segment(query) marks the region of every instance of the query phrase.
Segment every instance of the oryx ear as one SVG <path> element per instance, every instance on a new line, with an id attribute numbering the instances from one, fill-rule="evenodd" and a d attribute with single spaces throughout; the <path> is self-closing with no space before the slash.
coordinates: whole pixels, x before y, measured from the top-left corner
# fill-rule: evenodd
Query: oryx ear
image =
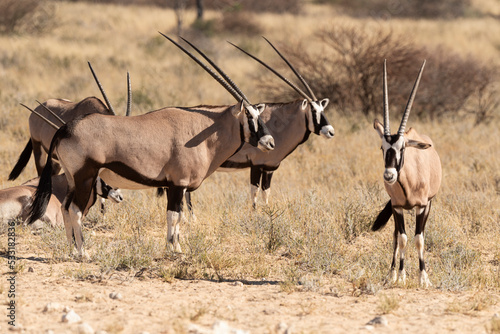
<path id="1" fill-rule="evenodd" d="M 382 123 L 377 119 L 375 119 L 374 122 L 374 128 L 377 132 L 379 134 L 380 138 L 383 138 L 384 136 L 384 128 Z"/>
<path id="2" fill-rule="evenodd" d="M 259 104 L 255 106 L 260 116 L 261 113 L 262 115 L 262 113 L 265 109 L 265 105 L 266 104 L 263 103 Z"/>
<path id="3" fill-rule="evenodd" d="M 329 103 L 329 99 L 327 98 L 324 99 L 320 101 L 320 105 L 321 105 L 323 109 L 325 109 Z"/>
<path id="4" fill-rule="evenodd" d="M 238 103 L 238 104 L 233 107 L 231 111 L 234 117 L 239 117 L 240 113 L 243 111 L 244 107 L 243 103 L 241 102 Z"/>
<path id="5" fill-rule="evenodd" d="M 406 144 L 407 147 L 413 147 L 419 149 L 426 149 L 432 146 L 431 144 L 418 141 L 417 140 L 407 139 Z"/>
<path id="6" fill-rule="evenodd" d="M 306 100 L 305 98 L 302 103 L 302 110 L 305 110 L 307 106 L 308 102 L 307 98 Z"/>

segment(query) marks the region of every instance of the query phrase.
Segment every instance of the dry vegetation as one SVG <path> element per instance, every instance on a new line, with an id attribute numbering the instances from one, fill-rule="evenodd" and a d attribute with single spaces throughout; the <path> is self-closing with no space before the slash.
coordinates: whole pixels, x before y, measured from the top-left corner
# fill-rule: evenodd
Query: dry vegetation
<path id="1" fill-rule="evenodd" d="M 179 279 L 254 282 L 263 280 L 279 283 L 282 294 L 314 292 L 324 296 L 348 294 L 357 298 L 376 295 L 375 306 L 380 314 L 401 312 L 401 293 L 409 295 L 417 290 L 418 260 L 410 231 L 407 256 L 408 284 L 396 294 L 382 285 L 391 260 L 392 224 L 379 233 L 369 233 L 370 224 L 389 198 L 383 188 L 379 139 L 372 127 L 374 112 L 380 118 L 381 109 L 377 103 L 365 114 L 348 114 L 336 106 L 328 108 L 328 116 L 336 131 L 335 139 L 329 141 L 313 136 L 283 162 L 273 179 L 271 205 L 252 211 L 249 198 L 249 172 L 215 173 L 193 194 L 197 219 L 185 222 L 181 228 L 184 255 L 167 254 L 165 247 L 166 200 L 155 198 L 155 191 L 126 191 L 123 205 L 110 205 L 104 218 L 93 208 L 85 223 L 86 242 L 92 258 L 90 263 L 75 264 L 69 259 L 64 230 L 46 230 L 35 236 L 23 228 L 17 229 L 24 259 L 19 261 L 18 275 L 26 277 L 31 257 L 40 258 L 56 280 L 100 282 L 110 280 L 113 275 L 139 276 L 151 281 L 160 280 L 166 285 Z M 159 35 L 157 31 L 173 34 L 176 22 L 174 11 L 159 8 L 56 2 L 52 15 L 56 23 L 47 34 L 18 33 L 14 35 L 0 35 L 0 187 L 9 187 L 35 176 L 34 164 L 30 164 L 18 182 L 7 182 L 7 176 L 28 139 L 28 113 L 18 103 L 35 106 L 35 101 L 57 97 L 77 100 L 99 94 L 85 62 L 91 61 L 116 109 L 125 111 L 125 73 L 130 70 L 133 89 L 133 115 L 165 106 L 232 103 L 232 98 L 207 75 Z M 447 314 L 467 315 L 498 308 L 500 285 L 500 125 L 498 104 L 488 109 L 487 120 L 476 124 L 476 113 L 431 121 L 410 116 L 409 125 L 433 138 L 443 164 L 443 185 L 434 203 L 427 227 L 426 252 L 429 275 L 434 291 L 458 293 L 447 307 Z M 500 63 L 500 21 L 488 17 L 461 19 L 457 21 L 396 19 L 379 21 L 341 16 L 330 6 L 308 5 L 301 16 L 269 14 L 252 16 L 265 36 L 281 45 L 302 45 L 309 56 L 326 50 L 317 33 L 341 26 L 372 26 L 386 31 L 394 30 L 429 48 L 444 46 L 464 59 L 469 56 L 492 66 Z M 231 40 L 273 64 L 276 56 L 260 37 L 221 31 L 209 37 L 195 28 L 185 34 L 215 59 L 254 102 L 266 95 L 256 77 L 270 78 L 254 63 L 240 54 L 224 41 Z M 206 311 L 202 302 L 196 310 L 187 310 L 183 318 L 195 323 Z M 424 89 L 432 80 L 430 71 L 417 99 L 430 98 L 442 92 Z M 394 125 L 404 103 L 395 96 L 391 107 Z M 495 318 L 485 326 L 487 331 L 499 332 L 499 323 Z M 313 305 L 302 304 L 301 318 L 314 312 Z M 406 214 L 407 231 L 414 230 L 414 215 Z M 222 13 L 207 11 L 206 20 L 220 20 Z M 194 21 L 195 12 L 187 11 L 186 22 Z M 2 273 L 6 272 L 6 258 L 0 258 Z M 475 295 L 464 303 L 463 292 Z M 53 268 L 68 267 L 62 272 L 51 273 Z M 124 332 L 118 325 L 107 332 Z M 5 250 L 6 238 L 0 238 L 0 247 Z M 177 321 L 172 332 L 179 330 Z M 328 61 L 326 52 L 321 59 Z"/>

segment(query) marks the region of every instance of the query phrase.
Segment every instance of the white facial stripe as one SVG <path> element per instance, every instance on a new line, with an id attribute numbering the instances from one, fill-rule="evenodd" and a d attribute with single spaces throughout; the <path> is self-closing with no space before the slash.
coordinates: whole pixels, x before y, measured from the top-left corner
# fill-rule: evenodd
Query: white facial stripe
<path id="1" fill-rule="evenodd" d="M 394 148 L 396 154 L 396 158 L 399 163 L 400 159 L 401 151 L 404 146 L 405 141 L 404 136 L 400 136 L 400 138 L 393 144 L 392 145 L 385 140 L 385 138 L 382 139 L 382 147 L 384 154 L 384 159 L 385 161 L 386 154 L 390 147 Z"/>
<path id="2" fill-rule="evenodd" d="M 248 105 L 247 107 L 246 105 L 246 108 L 255 120 L 256 119 L 259 117 L 259 113 L 252 105 Z"/>
<path id="3" fill-rule="evenodd" d="M 312 103 L 311 104 L 316 114 L 316 120 L 318 124 L 320 123 L 321 115 L 322 111 L 323 113 L 323 107 L 319 104 L 315 102 L 317 101 L 312 101 Z"/>
<path id="4" fill-rule="evenodd" d="M 252 123 L 253 121 L 255 131 L 258 131 L 258 125 L 257 118 L 252 118 Z"/>

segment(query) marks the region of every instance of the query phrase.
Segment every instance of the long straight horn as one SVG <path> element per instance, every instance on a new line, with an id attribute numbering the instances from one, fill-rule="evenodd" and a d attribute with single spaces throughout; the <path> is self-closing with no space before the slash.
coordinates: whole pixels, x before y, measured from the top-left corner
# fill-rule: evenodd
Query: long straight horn
<path id="1" fill-rule="evenodd" d="M 426 63 L 426 60 L 424 60 L 422 65 L 418 74 L 418 76 L 415 82 L 409 99 L 398 131 L 399 136 L 400 135 L 404 135 L 406 125 L 410 112 L 418 87 L 422 74 L 424 68 Z"/>
<path id="2" fill-rule="evenodd" d="M 63 125 L 67 124 L 66 123 L 62 118 L 53 111 L 47 107 L 48 106 L 42 104 L 42 103 L 37 100 L 35 100 L 36 102 L 51 114 Z"/>
<path id="3" fill-rule="evenodd" d="M 59 128 L 58 126 L 49 120 L 47 118 L 36 111 L 21 103 L 22 106 L 29 110 L 33 113 L 38 116 L 46 122 L 56 130 L 60 129 Z"/>
<path id="4" fill-rule="evenodd" d="M 278 50 L 266 37 L 262 36 L 266 41 L 277 53 L 286 63 L 298 78 L 301 81 L 308 91 L 313 100 L 317 100 L 316 96 L 315 95 L 310 87 L 305 80 L 291 64 Z"/>
<path id="5" fill-rule="evenodd" d="M 179 36 L 179 37 L 187 43 L 194 49 L 214 68 L 225 80 L 246 102 L 250 104 L 249 100 L 241 90 L 219 67 L 200 50 L 194 45 L 183 37 Z"/>
<path id="6" fill-rule="evenodd" d="M 383 86 L 384 118 L 384 135 L 386 136 L 390 136 L 390 132 L 389 113 L 388 90 L 387 80 L 387 76 L 386 59 L 384 59 L 383 74 Z"/>
<path id="7" fill-rule="evenodd" d="M 310 102 L 312 102 L 311 98 L 306 94 L 303 91 L 290 81 L 275 70 L 265 63 L 256 57 L 252 55 L 238 46 L 230 42 L 227 42 L 232 45 L 238 49 L 258 62 L 284 81 L 298 93 Z"/>
<path id="8" fill-rule="evenodd" d="M 88 64 L 92 73 L 93 76 L 99 88 L 109 110 L 115 115 L 117 115 L 116 114 L 105 92 L 93 69 L 89 61 Z"/>
<path id="9" fill-rule="evenodd" d="M 131 98 L 132 94 L 131 84 L 130 75 L 128 71 L 127 72 L 127 103 L 126 116 L 129 116 L 131 112 L 131 106 L 132 102 Z"/>
<path id="10" fill-rule="evenodd" d="M 195 56 L 182 46 L 164 34 L 160 32 L 159 31 L 160 34 L 171 42 L 175 45 L 185 53 L 206 71 L 218 82 L 239 102 L 243 99 L 226 81 L 210 69 L 207 65 L 203 63 L 198 59 Z"/>

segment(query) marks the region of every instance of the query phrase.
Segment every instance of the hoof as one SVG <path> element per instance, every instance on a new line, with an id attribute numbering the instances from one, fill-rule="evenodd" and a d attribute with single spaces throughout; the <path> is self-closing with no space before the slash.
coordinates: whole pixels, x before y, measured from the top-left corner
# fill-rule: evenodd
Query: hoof
<path id="1" fill-rule="evenodd" d="M 167 243 L 167 250 L 170 252 L 182 253 L 182 250 L 179 243 L 177 243 L 179 242 L 173 243 L 169 241 Z"/>
<path id="2" fill-rule="evenodd" d="M 384 282 L 384 285 L 393 285 L 397 282 L 398 278 L 397 272 L 395 269 L 391 269 L 386 278 Z"/>
<path id="3" fill-rule="evenodd" d="M 405 270 L 401 270 L 400 272 L 399 270 L 398 277 L 398 284 L 402 285 L 406 285 L 406 274 Z"/>
<path id="4" fill-rule="evenodd" d="M 419 278 L 420 284 L 420 286 L 423 288 L 427 288 L 432 287 L 432 284 L 428 278 L 427 272 L 423 271 L 420 273 L 420 280 Z"/>

